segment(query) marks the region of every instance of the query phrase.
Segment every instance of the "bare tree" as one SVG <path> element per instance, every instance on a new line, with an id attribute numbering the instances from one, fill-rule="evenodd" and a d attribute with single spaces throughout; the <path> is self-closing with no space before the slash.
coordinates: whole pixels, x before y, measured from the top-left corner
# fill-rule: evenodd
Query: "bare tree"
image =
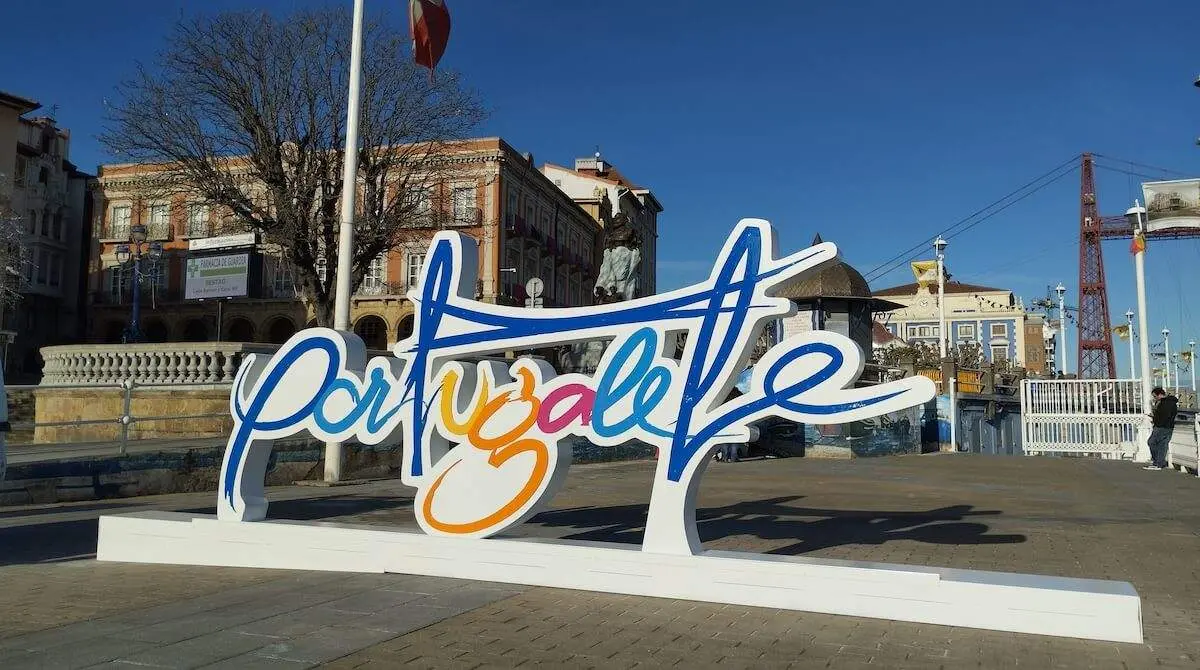
<path id="1" fill-rule="evenodd" d="M 24 229 L 25 221 L 12 209 L 11 196 L 2 186 L 8 183 L 4 175 L 0 173 L 0 330 L 6 322 L 5 317 L 21 298 L 21 291 L 32 260 Z"/>
<path id="2" fill-rule="evenodd" d="M 181 21 L 154 68 L 140 67 L 135 77 L 121 84 L 101 140 L 115 154 L 129 161 L 165 164 L 178 177 L 177 184 L 216 207 L 222 232 L 259 232 L 263 242 L 281 247 L 283 257 L 296 268 L 299 294 L 314 310 L 319 324 L 331 325 L 332 319 L 348 75 L 350 25 L 348 11 L 306 10 L 281 19 L 262 13 L 227 13 Z M 485 116 L 481 104 L 453 73 L 440 71 L 435 81 L 410 61 L 406 34 L 371 20 L 364 30 L 359 201 L 356 214 L 353 285 L 357 289 L 373 259 L 416 238 L 441 222 L 427 195 L 452 167 L 453 141 L 466 137 Z"/>

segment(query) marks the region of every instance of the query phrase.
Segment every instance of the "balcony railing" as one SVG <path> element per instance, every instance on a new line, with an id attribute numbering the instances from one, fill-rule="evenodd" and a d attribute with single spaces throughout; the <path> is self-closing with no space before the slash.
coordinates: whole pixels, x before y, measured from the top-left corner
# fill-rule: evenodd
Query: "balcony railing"
<path id="1" fill-rule="evenodd" d="M 279 348 L 274 345 L 220 342 L 119 345 L 70 345 L 45 347 L 40 350 L 45 363 L 40 387 L 94 385 L 100 386 L 119 384 L 129 380 L 137 384 L 230 384 L 246 355 L 254 353 L 272 354 Z"/>

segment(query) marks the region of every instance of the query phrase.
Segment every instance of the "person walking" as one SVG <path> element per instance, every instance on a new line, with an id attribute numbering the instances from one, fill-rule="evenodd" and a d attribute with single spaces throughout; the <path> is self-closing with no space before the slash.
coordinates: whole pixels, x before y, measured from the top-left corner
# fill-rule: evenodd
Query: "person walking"
<path id="1" fill-rule="evenodd" d="M 1173 433 L 1178 405 L 1178 400 L 1175 395 L 1168 394 L 1162 387 L 1157 387 L 1151 392 L 1156 402 L 1152 415 L 1152 430 L 1148 443 L 1152 459 L 1151 465 L 1145 466 L 1145 470 L 1160 470 L 1168 467 L 1167 455 L 1171 438 Z"/>

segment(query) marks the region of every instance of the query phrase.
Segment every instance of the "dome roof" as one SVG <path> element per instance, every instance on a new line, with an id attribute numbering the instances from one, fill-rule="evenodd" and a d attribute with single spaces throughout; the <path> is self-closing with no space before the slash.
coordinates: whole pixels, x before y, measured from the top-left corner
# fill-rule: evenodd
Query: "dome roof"
<path id="1" fill-rule="evenodd" d="M 797 300 L 816 298 L 853 298 L 870 299 L 872 295 L 869 285 L 859 272 L 850 265 L 839 259 L 816 273 L 807 273 L 778 286 L 771 292 L 774 296 Z M 819 234 L 814 237 L 813 246 L 823 241 Z"/>

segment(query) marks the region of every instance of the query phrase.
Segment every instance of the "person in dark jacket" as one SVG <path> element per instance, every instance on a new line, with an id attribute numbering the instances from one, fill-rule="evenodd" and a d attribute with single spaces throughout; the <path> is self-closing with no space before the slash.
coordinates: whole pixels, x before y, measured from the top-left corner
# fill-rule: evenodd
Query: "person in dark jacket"
<path id="1" fill-rule="evenodd" d="M 1156 401 L 1152 416 L 1152 430 L 1148 443 L 1152 459 L 1152 464 L 1144 468 L 1148 470 L 1158 470 L 1168 467 L 1167 454 L 1174 427 L 1178 404 L 1178 399 L 1173 395 L 1168 394 L 1163 388 L 1159 387 L 1152 390 L 1152 395 Z"/>

